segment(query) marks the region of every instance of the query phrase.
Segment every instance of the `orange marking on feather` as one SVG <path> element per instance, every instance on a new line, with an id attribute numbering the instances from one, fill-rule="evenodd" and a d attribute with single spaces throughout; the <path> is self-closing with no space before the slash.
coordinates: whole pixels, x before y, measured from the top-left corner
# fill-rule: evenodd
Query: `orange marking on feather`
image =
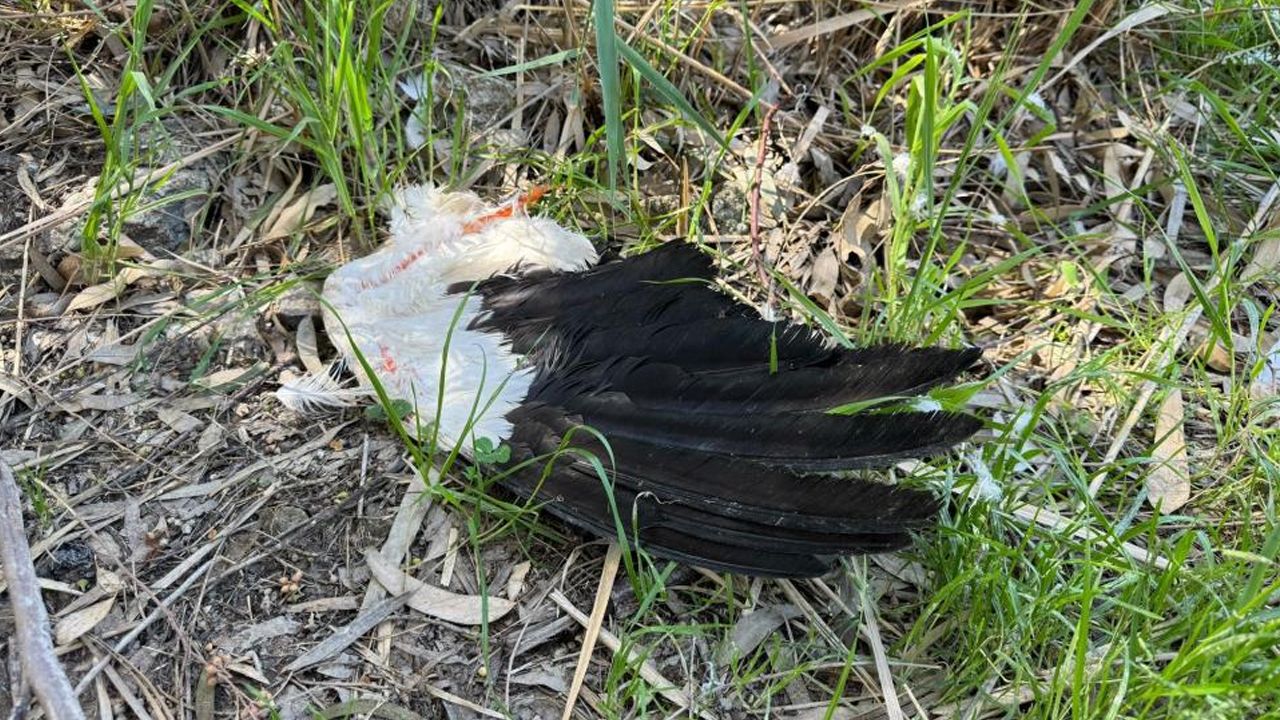
<path id="1" fill-rule="evenodd" d="M 480 231 L 493 222 L 512 217 L 517 208 L 524 209 L 538 202 L 548 191 L 548 187 L 543 185 L 535 185 L 527 192 L 516 198 L 514 202 L 503 206 L 492 212 L 477 218 L 465 224 L 462 229 L 462 234 L 471 234 Z"/>
<path id="2" fill-rule="evenodd" d="M 383 346 L 379 346 L 380 353 L 384 370 L 389 373 L 395 373 L 398 367 L 396 361 L 387 348 Z"/>

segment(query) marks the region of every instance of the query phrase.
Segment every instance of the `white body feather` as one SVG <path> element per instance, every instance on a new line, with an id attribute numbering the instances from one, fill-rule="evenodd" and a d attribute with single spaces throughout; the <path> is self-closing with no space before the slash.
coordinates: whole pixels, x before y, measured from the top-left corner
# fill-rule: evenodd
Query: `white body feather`
<path id="1" fill-rule="evenodd" d="M 444 193 L 430 187 L 418 186 L 400 190 L 391 211 L 389 242 L 369 256 L 347 263 L 329 276 L 324 287 L 326 332 L 365 386 L 369 382 L 353 349 L 358 349 L 392 399 L 409 401 L 424 424 L 436 423 L 441 442 L 469 450 L 475 438 L 506 439 L 512 429 L 505 416 L 526 397 L 532 378 L 502 337 L 467 329 L 480 310 L 478 299 L 446 294 L 449 285 L 480 280 L 515 269 L 583 270 L 596 262 L 597 253 L 588 240 L 546 219 L 528 217 L 516 201 L 508 216 L 469 193 Z"/>

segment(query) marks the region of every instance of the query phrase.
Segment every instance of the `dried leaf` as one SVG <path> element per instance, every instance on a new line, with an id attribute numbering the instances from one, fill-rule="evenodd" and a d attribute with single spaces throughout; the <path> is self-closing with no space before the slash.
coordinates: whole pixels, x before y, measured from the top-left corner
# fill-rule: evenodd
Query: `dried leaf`
<path id="1" fill-rule="evenodd" d="M 137 393 L 119 394 L 85 395 L 73 399 L 65 403 L 64 407 L 70 411 L 76 412 L 86 410 L 109 412 L 136 406 L 144 399 Z"/>
<path id="2" fill-rule="evenodd" d="M 391 558 L 394 563 L 407 556 L 414 541 L 418 534 L 428 510 L 432 507 L 431 497 L 427 490 L 428 483 L 419 481 L 416 476 L 408 485 L 390 529 L 380 551 L 380 555 L 385 558 Z M 432 470 L 431 483 L 439 482 L 438 476 Z"/>
<path id="3" fill-rule="evenodd" d="M 823 126 L 832 113 L 831 108 L 826 105 L 820 105 L 791 149 L 791 160 L 798 163 L 803 159 L 814 141 L 822 132 Z"/>
<path id="4" fill-rule="evenodd" d="M 286 207 L 263 234 L 263 240 L 268 241 L 286 237 L 302 228 L 311 218 L 319 207 L 333 203 L 337 197 L 337 190 L 335 185 L 331 183 L 316 187 L 300 196 Z"/>
<path id="5" fill-rule="evenodd" d="M 193 380 L 193 384 L 204 389 L 217 391 L 232 390 L 242 385 L 258 375 L 266 368 L 265 363 L 259 362 L 252 366 L 245 368 L 230 368 L 217 371 Z"/>
<path id="6" fill-rule="evenodd" d="M 445 556 L 449 548 L 449 538 L 456 535 L 448 516 L 437 508 L 433 508 L 424 536 L 430 538 L 423 560 L 427 561 L 439 559 Z"/>
<path id="7" fill-rule="evenodd" d="M 112 253 L 115 260 L 140 260 L 148 263 L 156 259 L 145 248 L 126 237 L 121 236 L 115 241 Z"/>
<path id="8" fill-rule="evenodd" d="M 845 28 L 872 20 L 878 16 L 879 8 L 874 10 L 866 9 L 857 10 L 821 20 L 801 27 L 772 35 L 768 39 L 769 45 L 775 50 L 780 50 L 786 47 L 839 31 Z M 911 2 L 899 2 L 893 4 L 898 7 L 904 7 L 917 3 Z"/>
<path id="9" fill-rule="evenodd" d="M 314 375 L 326 373 L 327 369 L 326 364 L 319 359 L 317 335 L 313 319 L 310 315 L 301 317 L 297 330 L 296 339 L 296 345 L 299 357 L 307 371 Z"/>
<path id="10" fill-rule="evenodd" d="M 93 308 L 116 298 L 127 286 L 119 281 L 119 276 L 110 281 L 86 287 L 73 297 L 65 312 L 69 313 L 77 310 Z"/>
<path id="11" fill-rule="evenodd" d="M 17 378 L 9 374 L 0 372 L 0 401 L 7 395 L 11 395 L 29 407 L 34 407 L 34 400 L 32 395 L 27 389 L 23 382 Z"/>
<path id="12" fill-rule="evenodd" d="M 1165 397 L 1158 410 L 1155 425 L 1156 445 L 1150 454 L 1155 464 L 1147 478 L 1148 502 L 1162 513 L 1170 513 L 1182 507 L 1190 498 L 1190 480 L 1184 426 L 1185 419 L 1182 392 L 1176 388 Z"/>
<path id="13" fill-rule="evenodd" d="M 126 586 L 124 579 L 115 572 L 103 568 L 99 568 L 96 574 L 97 586 L 104 592 L 110 594 L 115 594 L 123 590 Z"/>
<path id="14" fill-rule="evenodd" d="M 742 615 L 734 627 L 730 636 L 717 654 L 718 659 L 723 663 L 729 663 L 736 659 L 747 657 L 763 642 L 788 620 L 801 616 L 802 612 L 797 607 L 789 605 L 774 607 L 764 607 Z"/>
<path id="15" fill-rule="evenodd" d="M 243 663 L 233 663 L 227 664 L 226 669 L 230 672 L 235 673 L 254 681 L 264 687 L 270 685 L 271 681 L 261 674 L 257 669 L 250 665 Z"/>
<path id="16" fill-rule="evenodd" d="M 130 498 L 125 501 L 123 513 L 123 523 L 121 534 L 127 546 L 131 549 L 130 562 L 137 563 L 142 561 L 150 554 L 151 550 L 147 545 L 146 540 L 147 528 L 142 519 L 140 501 L 135 498 Z"/>
<path id="17" fill-rule="evenodd" d="M 1206 341 L 1202 347 L 1201 354 L 1208 366 L 1214 371 L 1225 374 L 1230 373 L 1233 368 L 1235 358 L 1233 353 L 1216 340 Z"/>
<path id="18" fill-rule="evenodd" d="M 285 606 L 286 613 L 310 613 L 341 612 L 357 610 L 360 605 L 359 599 L 353 596 L 337 596 L 317 599 Z"/>
<path id="19" fill-rule="evenodd" d="M 1258 240 L 1254 248 L 1253 254 L 1240 277 L 1245 283 L 1252 283 L 1274 272 L 1280 265 L 1280 213 L 1271 213 L 1274 203 L 1280 196 L 1280 183 L 1274 183 L 1269 191 L 1265 194 L 1251 223 L 1248 228 Z M 1263 224 L 1262 220 L 1269 212 L 1272 218 Z"/>
<path id="20" fill-rule="evenodd" d="M 167 272 L 168 262 L 162 264 L 158 262 L 156 267 L 126 267 L 117 272 L 115 276 L 106 282 L 86 287 L 74 296 L 64 312 L 68 313 L 83 309 L 91 309 L 118 297 L 132 284 L 138 280 L 149 276 Z"/>
<path id="21" fill-rule="evenodd" d="M 1280 263 L 1280 234 L 1272 234 L 1264 239 L 1257 245 L 1253 255 L 1240 277 L 1248 283 L 1272 274 Z"/>
<path id="22" fill-rule="evenodd" d="M 291 673 L 321 662 L 330 658 L 351 645 L 370 630 L 378 625 L 404 605 L 407 593 L 402 593 L 360 613 L 352 622 L 338 630 L 287 665 L 283 672 Z"/>
<path id="23" fill-rule="evenodd" d="M 242 629 L 227 637 L 219 637 L 213 641 L 216 646 L 228 654 L 237 655 L 257 647 L 266 641 L 280 637 L 297 635 L 301 628 L 301 623 L 297 620 L 282 615 L 256 623 Z"/>
<path id="24" fill-rule="evenodd" d="M 531 562 L 525 561 L 514 566 L 508 579 L 506 585 L 506 597 L 513 601 L 517 600 L 523 590 L 526 577 L 531 568 Z"/>
<path id="25" fill-rule="evenodd" d="M 55 641 L 58 646 L 65 646 L 75 641 L 96 627 L 108 614 L 114 605 L 115 599 L 114 595 L 71 614 L 59 620 L 54 629 Z"/>
<path id="26" fill-rule="evenodd" d="M 487 604 L 488 620 L 492 622 L 507 614 L 515 607 L 515 603 L 502 598 L 461 595 L 419 581 L 402 572 L 375 550 L 368 550 L 364 556 L 374 578 L 391 593 L 396 594 L 412 591 L 407 603 L 412 608 L 422 613 L 445 621 L 463 625 L 476 625 L 483 621 Z"/>
<path id="27" fill-rule="evenodd" d="M 109 365 L 122 366 L 127 365 L 135 361 L 141 348 L 141 343 L 127 344 L 112 342 L 100 346 L 91 351 L 85 356 L 86 360 Z"/>
<path id="28" fill-rule="evenodd" d="M 213 448 L 221 445 L 223 439 L 224 431 L 222 427 L 215 423 L 211 423 L 202 431 L 197 443 L 197 448 L 201 453 L 206 452 Z"/>
<path id="29" fill-rule="evenodd" d="M 441 570 L 441 585 L 447 588 L 451 584 L 454 569 L 456 565 L 458 554 L 458 532 L 456 528 L 450 526 L 447 533 L 446 550 Z"/>
<path id="30" fill-rule="evenodd" d="M 928 587 L 928 573 L 919 562 L 907 560 L 904 556 L 897 553 L 877 553 L 868 556 L 876 565 L 898 580 L 910 585 L 920 588 Z"/>
<path id="31" fill-rule="evenodd" d="M 1108 198 L 1116 198 L 1121 196 L 1128 190 L 1122 173 L 1121 156 L 1123 146 L 1117 143 L 1110 143 L 1103 149 L 1103 171 L 1102 175 Z"/>
<path id="32" fill-rule="evenodd" d="M 84 285 L 88 283 L 85 270 L 85 263 L 82 257 L 77 253 L 69 253 L 60 260 L 57 265 L 57 271 L 67 285 L 78 286 Z"/>
<path id="33" fill-rule="evenodd" d="M 832 249 L 827 248 L 817 254 L 813 262 L 809 284 L 809 293 L 821 306 L 827 306 L 832 301 L 839 276 L 840 263 Z"/>
<path id="34" fill-rule="evenodd" d="M 203 426 L 204 422 L 193 416 L 180 410 L 172 408 L 159 408 L 156 412 L 158 418 L 176 432 L 182 433 L 194 430 Z"/>
<path id="35" fill-rule="evenodd" d="M 558 695 L 564 695 L 568 689 L 568 685 L 562 676 L 546 666 L 510 676 L 510 682 L 517 685 L 530 686 L 543 686 Z"/>
<path id="36" fill-rule="evenodd" d="M 1163 297 L 1163 309 L 1168 313 L 1175 313 L 1180 311 L 1184 308 L 1192 293 L 1192 286 L 1184 273 L 1180 273 L 1171 279 L 1165 289 Z"/>

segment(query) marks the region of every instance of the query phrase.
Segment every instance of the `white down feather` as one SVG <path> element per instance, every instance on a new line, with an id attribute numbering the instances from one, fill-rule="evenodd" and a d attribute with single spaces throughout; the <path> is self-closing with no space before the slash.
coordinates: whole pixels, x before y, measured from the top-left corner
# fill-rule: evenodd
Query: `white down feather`
<path id="1" fill-rule="evenodd" d="M 390 238 L 378 251 L 342 266 L 328 277 L 323 288 L 325 326 L 330 338 L 364 385 L 368 385 L 352 347 L 357 347 L 391 397 L 409 402 L 426 428 L 437 423 L 441 442 L 469 450 L 475 438 L 506 439 L 512 429 L 505 416 L 526 397 L 533 373 L 522 367 L 503 338 L 467 329 L 480 310 L 478 299 L 445 293 L 452 284 L 481 280 L 514 269 L 582 270 L 597 262 L 597 253 L 587 239 L 547 219 L 527 217 L 522 206 L 513 203 L 510 217 L 492 217 L 500 210 L 469 193 L 446 193 L 429 186 L 410 186 L 397 193 L 390 210 Z M 282 400 L 290 393 L 282 387 Z"/>

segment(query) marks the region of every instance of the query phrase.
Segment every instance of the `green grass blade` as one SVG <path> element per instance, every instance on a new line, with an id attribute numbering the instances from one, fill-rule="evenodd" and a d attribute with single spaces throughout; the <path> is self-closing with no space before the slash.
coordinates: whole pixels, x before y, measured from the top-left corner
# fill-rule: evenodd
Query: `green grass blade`
<path id="1" fill-rule="evenodd" d="M 728 148 L 728 142 L 709 120 L 693 107 L 677 87 L 648 62 L 640 53 L 625 43 L 619 41 L 617 48 L 623 59 L 660 93 L 666 100 L 676 107 L 685 118 L 693 123 L 723 148 Z"/>
<path id="2" fill-rule="evenodd" d="M 593 17 L 597 47 L 597 61 L 606 129 L 605 134 L 609 173 L 609 188 L 616 192 L 624 155 L 624 128 L 622 122 L 622 93 L 618 51 L 619 42 L 614 27 L 615 10 L 613 0 L 595 0 Z"/>
<path id="3" fill-rule="evenodd" d="M 486 78 L 499 77 L 538 69 L 563 64 L 580 56 L 582 51 L 576 47 L 550 54 L 540 58 L 492 70 L 479 74 L 478 78 Z"/>

